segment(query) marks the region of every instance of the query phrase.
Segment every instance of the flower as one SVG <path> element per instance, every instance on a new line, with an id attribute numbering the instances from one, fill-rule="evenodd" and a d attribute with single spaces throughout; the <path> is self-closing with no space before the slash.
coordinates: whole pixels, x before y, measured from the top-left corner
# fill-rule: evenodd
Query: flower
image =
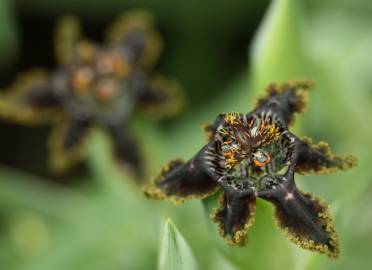
<path id="1" fill-rule="evenodd" d="M 55 127 L 49 141 L 51 164 L 56 171 L 61 171 L 65 170 L 82 159 L 85 152 L 84 140 L 95 125 L 106 130 L 111 137 L 114 147 L 115 155 L 122 167 L 127 167 L 138 177 L 143 178 L 144 165 L 135 139 L 129 131 L 129 125 L 131 117 L 136 109 L 142 109 L 156 117 L 175 114 L 182 108 L 182 96 L 177 83 L 152 74 L 152 70 L 161 48 L 161 41 L 158 33 L 154 31 L 152 17 L 144 11 L 137 11 L 120 16 L 108 29 L 105 44 L 101 45 L 88 41 L 81 36 L 79 23 L 74 17 L 65 17 L 58 23 L 55 38 L 55 49 L 59 67 L 52 72 L 40 70 L 34 70 L 18 77 L 12 88 L 0 97 L 0 118 L 11 120 L 24 124 L 33 124 L 52 123 Z"/>
<path id="2" fill-rule="evenodd" d="M 248 114 L 232 113 L 219 115 L 213 124 L 206 126 L 208 142 L 190 161 L 174 160 L 168 163 L 154 182 L 145 189 L 145 193 L 148 197 L 161 199 L 168 198 L 178 203 L 190 198 L 205 198 L 222 189 L 219 207 L 212 214 L 214 220 L 219 226 L 221 235 L 232 245 L 246 245 L 247 232 L 254 222 L 256 198 L 265 200 L 275 205 L 275 217 L 277 225 L 284 230 L 287 237 L 295 243 L 306 249 L 326 253 L 333 258 L 337 258 L 339 251 L 338 240 L 328 205 L 309 193 L 302 192 L 296 186 L 294 173 L 305 174 L 310 173 L 323 174 L 349 169 L 356 165 L 356 159 L 352 156 L 339 157 L 332 154 L 328 145 L 324 141 L 314 145 L 309 138 L 301 139 L 289 131 L 289 126 L 294 120 L 294 114 L 305 112 L 311 82 L 305 80 L 279 85 L 270 85 L 262 98 L 258 99 L 254 110 Z"/>

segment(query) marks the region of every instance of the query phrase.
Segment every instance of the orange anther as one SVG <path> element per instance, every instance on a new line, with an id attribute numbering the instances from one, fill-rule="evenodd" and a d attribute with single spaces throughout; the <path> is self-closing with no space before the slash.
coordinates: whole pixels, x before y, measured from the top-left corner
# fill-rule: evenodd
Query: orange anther
<path id="1" fill-rule="evenodd" d="M 265 153 L 264 152 L 265 158 L 266 159 L 262 160 L 253 159 L 254 164 L 259 167 L 262 167 L 269 163 L 271 159 L 269 155 L 270 154 Z"/>

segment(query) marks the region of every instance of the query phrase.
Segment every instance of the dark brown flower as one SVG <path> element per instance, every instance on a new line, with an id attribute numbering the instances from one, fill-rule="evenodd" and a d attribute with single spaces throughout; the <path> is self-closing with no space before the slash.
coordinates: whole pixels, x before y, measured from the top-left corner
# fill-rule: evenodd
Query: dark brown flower
<path id="1" fill-rule="evenodd" d="M 301 139 L 289 131 L 288 125 L 294 121 L 294 114 L 305 110 L 311 83 L 307 81 L 296 81 L 279 86 L 275 85 L 269 86 L 264 97 L 258 99 L 255 110 L 247 114 L 233 113 L 219 115 L 213 124 L 205 127 L 209 141 L 193 158 L 186 162 L 178 160 L 170 162 L 152 184 L 145 191 L 146 195 L 153 198 L 169 198 L 176 202 L 182 202 L 188 197 L 206 198 L 218 190 L 223 190 L 219 207 L 213 212 L 213 220 L 219 225 L 222 236 L 232 245 L 245 245 L 247 238 L 247 231 L 254 221 L 256 199 L 258 198 L 271 202 L 275 207 L 277 225 L 283 229 L 290 240 L 304 248 L 326 253 L 333 258 L 338 257 L 338 241 L 327 205 L 313 195 L 300 191 L 296 186 L 294 178 L 295 173 L 305 174 L 312 172 L 320 174 L 349 169 L 356 165 L 356 160 L 353 156 L 339 157 L 332 154 L 327 144 L 322 142 L 315 146 L 308 138 Z"/>

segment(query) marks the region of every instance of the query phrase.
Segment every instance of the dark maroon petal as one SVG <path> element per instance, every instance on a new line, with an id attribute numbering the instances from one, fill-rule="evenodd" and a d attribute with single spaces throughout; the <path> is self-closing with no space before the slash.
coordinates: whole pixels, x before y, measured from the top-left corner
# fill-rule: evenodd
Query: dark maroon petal
<path id="1" fill-rule="evenodd" d="M 226 114 L 219 114 L 215 120 L 212 124 L 205 124 L 203 127 L 204 130 L 207 137 L 208 142 L 209 141 L 213 140 L 218 128 L 219 127 L 225 123 L 226 123 L 225 116 L 226 118 Z"/>
<path id="2" fill-rule="evenodd" d="M 308 101 L 308 91 L 312 86 L 312 82 L 307 80 L 300 81 L 295 81 L 286 83 L 282 85 L 271 84 L 266 90 L 265 96 L 262 97 L 257 100 L 256 107 L 254 113 L 260 113 L 264 110 L 266 112 L 270 110 L 279 117 L 282 123 L 288 125 L 294 120 L 294 113 L 303 113 L 306 109 L 306 105 Z"/>
<path id="3" fill-rule="evenodd" d="M 221 235 L 232 245 L 245 245 L 247 241 L 247 232 L 254 222 L 256 203 L 254 192 L 250 189 L 246 190 L 241 190 L 225 185 L 223 188 L 224 192 L 220 202 L 220 207 L 215 210 L 213 214 L 213 219 L 219 226 Z"/>
<path id="4" fill-rule="evenodd" d="M 54 94 L 48 82 L 43 84 L 35 85 L 35 86 L 31 88 L 29 92 L 25 95 L 23 102 L 30 106 L 34 107 L 35 108 L 46 108 L 60 105 L 58 100 Z"/>
<path id="5" fill-rule="evenodd" d="M 318 174 L 325 174 L 334 172 L 338 170 L 347 170 L 357 165 L 357 161 L 355 157 L 350 155 L 348 156 L 337 156 L 332 154 L 331 150 L 329 146 L 326 142 L 320 142 L 317 144 L 313 144 L 311 138 L 303 138 L 299 143 L 298 155 L 298 159 L 296 167 L 296 172 L 303 174 L 315 172 L 314 173 Z"/>
<path id="6" fill-rule="evenodd" d="M 69 120 L 55 127 L 52 132 L 49 143 L 50 153 L 50 161 L 52 169 L 58 172 L 64 171 L 68 169 L 75 164 L 81 160 L 84 152 L 84 143 L 90 129 L 91 123 L 89 120 L 85 120 L 69 119 Z"/>
<path id="7" fill-rule="evenodd" d="M 107 127 L 113 141 L 114 154 L 119 163 L 120 167 L 125 169 L 129 168 L 134 174 L 138 181 L 143 181 L 144 173 L 144 168 L 143 159 L 140 152 L 138 145 L 135 139 L 128 132 L 127 127 L 128 127 L 126 122 L 108 123 Z"/>
<path id="8" fill-rule="evenodd" d="M 181 88 L 176 81 L 166 79 L 159 76 L 156 78 L 151 80 L 142 74 L 138 73 L 132 75 L 131 85 L 137 98 L 138 105 L 143 111 L 148 112 L 151 116 L 156 118 L 164 116 L 174 115 L 178 113 L 183 109 L 184 105 L 184 97 L 182 93 Z"/>
<path id="9" fill-rule="evenodd" d="M 258 192 L 259 197 L 271 202 L 275 207 L 275 215 L 278 226 L 284 230 L 287 238 L 296 244 L 306 249 L 323 253 L 327 253 L 331 258 L 336 258 L 339 252 L 338 239 L 334 227 L 333 221 L 329 211 L 329 207 L 309 193 L 304 193 L 297 189 L 293 180 L 293 171 L 281 177 L 269 179 L 265 182 L 266 186 L 263 190 Z"/>
<path id="10" fill-rule="evenodd" d="M 68 127 L 66 131 L 65 137 L 63 142 L 64 148 L 68 149 L 73 147 L 80 143 L 82 139 L 86 133 L 91 124 L 90 120 L 81 120 L 70 119 L 70 120 L 67 125 Z"/>
<path id="11" fill-rule="evenodd" d="M 209 149 L 210 145 L 208 144 L 193 158 L 186 163 L 180 160 L 172 161 L 164 167 L 160 175 L 156 179 L 154 185 L 147 188 L 145 192 L 147 196 L 154 198 L 163 198 L 168 197 L 177 202 L 183 202 L 183 200 L 190 197 L 204 198 L 215 192 L 218 188 L 217 179 L 214 173 L 213 165 L 209 159 Z"/>
<path id="12" fill-rule="evenodd" d="M 38 124 L 51 122 L 61 117 L 61 107 L 58 100 L 53 94 L 53 90 L 49 82 L 48 75 L 45 71 L 37 69 L 18 75 L 16 79 L 8 91 L 5 91 L 0 98 L 0 117 L 6 119 L 24 124 Z"/>
<path id="13" fill-rule="evenodd" d="M 108 29 L 107 41 L 115 47 L 120 49 L 127 60 L 133 65 L 139 65 L 143 67 L 148 67 L 154 64 L 159 54 L 161 47 L 161 41 L 158 33 L 154 31 L 152 16 L 148 13 L 143 11 L 137 11 L 133 12 L 130 12 L 118 17 Z"/>
<path id="14" fill-rule="evenodd" d="M 147 33 L 143 31 L 139 30 L 133 30 L 129 32 L 128 31 L 127 35 L 123 41 L 123 46 L 125 46 L 131 53 L 132 61 L 135 62 L 139 61 L 139 60 L 143 54 L 146 44 Z"/>

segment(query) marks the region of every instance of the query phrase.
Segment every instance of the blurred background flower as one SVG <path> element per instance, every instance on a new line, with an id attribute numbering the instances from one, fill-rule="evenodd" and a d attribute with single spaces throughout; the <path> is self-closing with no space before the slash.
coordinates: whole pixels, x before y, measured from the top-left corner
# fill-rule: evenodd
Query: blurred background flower
<path id="1" fill-rule="evenodd" d="M 164 162 L 176 156 L 191 157 L 204 143 L 199 125 L 212 121 L 219 112 L 249 111 L 254 96 L 270 81 L 282 81 L 299 77 L 311 77 L 318 83 L 311 95 L 310 108 L 296 134 L 308 134 L 316 141 L 324 139 L 332 145 L 335 153 L 352 153 L 359 158 L 359 167 L 349 172 L 297 181 L 300 187 L 315 193 L 331 203 L 340 240 L 340 259 L 334 262 L 322 256 L 298 249 L 281 235 L 269 219 L 273 211 L 270 206 L 258 204 L 256 223 L 250 234 L 250 245 L 244 248 L 231 248 L 221 241 L 206 217 L 201 203 L 196 200 L 177 207 L 168 202 L 156 203 L 144 199 L 135 187 L 120 174 L 110 161 L 111 142 L 99 131 L 90 139 L 88 161 L 63 177 L 54 176 L 49 173 L 45 161 L 47 154 L 45 143 L 49 127 L 30 128 L 0 122 L 0 269 L 156 269 L 159 250 L 159 233 L 162 220 L 170 216 L 190 246 L 200 269 L 368 269 L 371 263 L 369 248 L 372 244 L 371 167 L 367 165 L 372 156 L 370 149 L 372 131 L 367 118 L 372 112 L 372 58 L 369 51 L 372 46 L 372 2 L 368 0 L 321 1 L 293 0 L 251 1 L 236 0 L 228 2 L 212 1 L 106 1 L 69 0 L 61 1 L 33 0 L 1 0 L 0 5 L 0 83 L 3 88 L 13 81 L 16 74 L 36 66 L 42 66 L 53 70 L 56 66 L 53 57 L 53 27 L 59 16 L 72 13 L 82 21 L 87 38 L 99 41 L 103 39 L 103 29 L 116 15 L 134 8 L 145 8 L 152 13 L 165 44 L 163 56 L 158 65 L 158 71 L 180 80 L 189 99 L 188 111 L 176 119 L 156 122 L 136 117 L 131 125 L 133 132 L 142 138 L 142 146 L 150 162 L 148 169 L 155 176 Z"/>
<path id="2" fill-rule="evenodd" d="M 48 142 L 50 154 L 50 166 L 57 172 L 65 171 L 80 161 L 85 157 L 85 141 L 95 127 L 102 128 L 107 132 L 114 145 L 114 155 L 121 168 L 131 172 L 138 182 L 144 181 L 146 169 L 144 159 L 130 131 L 130 123 L 133 113 L 141 109 L 158 118 L 177 114 L 182 110 L 184 101 L 182 93 L 176 82 L 153 76 L 152 67 L 159 56 L 161 40 L 154 27 L 152 15 L 140 9 L 120 15 L 107 29 L 105 43 L 99 44 L 89 41 L 82 35 L 79 22 L 74 16 L 61 17 L 56 26 L 54 47 L 58 65 L 54 71 L 32 70 L 18 76 L 12 86 L 0 96 L 0 119 L 25 125 L 48 123 L 54 127 Z"/>

